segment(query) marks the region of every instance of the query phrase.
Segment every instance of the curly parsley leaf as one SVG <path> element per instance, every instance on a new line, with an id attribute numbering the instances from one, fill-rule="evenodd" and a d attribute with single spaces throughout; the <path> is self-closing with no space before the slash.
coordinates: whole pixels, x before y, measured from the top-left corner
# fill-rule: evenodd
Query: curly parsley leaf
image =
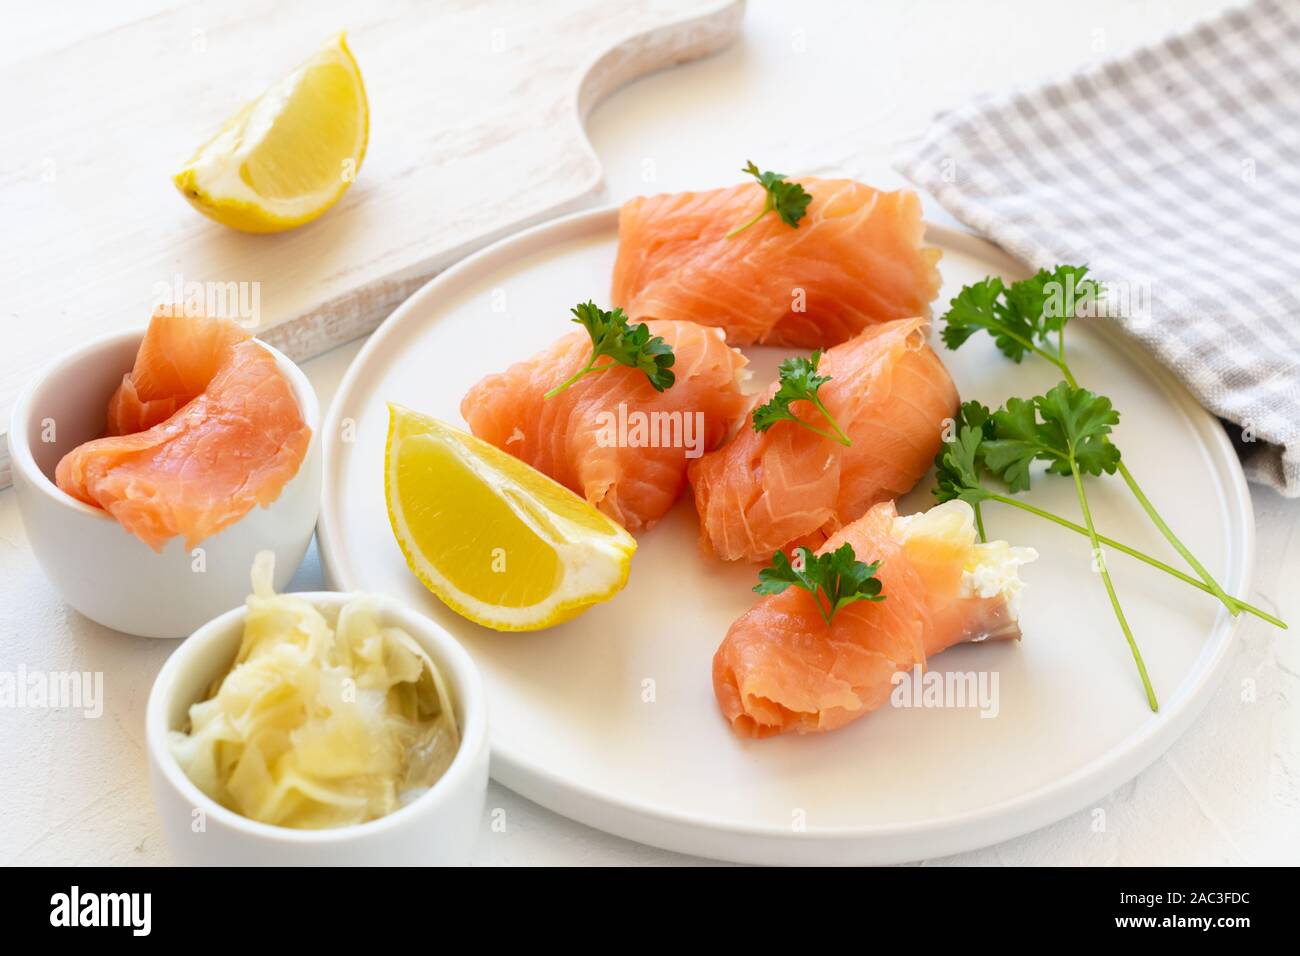
<path id="1" fill-rule="evenodd" d="M 1049 473 L 1069 476 L 1074 463 L 1084 475 L 1114 474 L 1120 460 L 1120 451 L 1107 437 L 1120 418 L 1107 397 L 1061 382 L 1046 394 L 1031 399 L 1013 398 L 992 415 L 996 438 L 982 443 L 983 460 L 988 469 L 1003 479 L 1013 493 L 1030 488 L 1030 467 L 1035 460 L 1047 461 Z"/>
<path id="2" fill-rule="evenodd" d="M 945 325 L 940 336 L 949 350 L 956 350 L 978 331 L 984 330 L 994 337 L 999 349 L 1015 362 L 1021 362 L 1027 349 L 1023 342 L 1032 336 L 1032 329 L 1019 314 L 1013 311 L 1004 301 L 1005 288 L 1000 278 L 990 277 L 965 287 L 951 300 L 948 313 L 943 318 Z"/>
<path id="3" fill-rule="evenodd" d="M 661 336 L 652 336 L 646 324 L 629 325 L 628 318 L 620 307 L 608 312 L 589 301 L 572 308 L 573 322 L 580 324 L 586 329 L 592 341 L 592 352 L 585 366 L 564 382 L 545 393 L 544 398 L 549 399 L 588 374 L 603 372 L 613 367 L 624 366 L 643 372 L 655 390 L 662 392 L 674 384 L 676 376 L 671 369 L 676 360 L 671 347 Z M 600 358 L 609 358 L 609 362 L 597 365 Z"/>
<path id="4" fill-rule="evenodd" d="M 1058 265 L 1051 270 L 1040 270 L 1028 279 L 1014 283 L 1007 289 L 1006 298 L 1011 308 L 1030 322 L 1038 339 L 1045 340 L 1050 332 L 1057 331 L 1082 310 L 1089 309 L 1101 297 L 1101 291 L 1095 280 L 1087 278 L 1088 268 L 1084 266 Z"/>
<path id="5" fill-rule="evenodd" d="M 992 420 L 992 412 L 988 407 L 975 400 L 970 400 L 960 405 L 954 424 L 957 431 L 966 426 L 976 429 L 987 439 L 995 438 L 995 429 Z"/>
<path id="6" fill-rule="evenodd" d="M 935 459 L 937 484 L 933 493 L 939 503 L 959 498 L 976 507 L 993 494 L 981 484 L 984 454 L 983 443 L 995 435 L 991 412 L 986 406 L 976 401 L 969 401 L 962 404 L 952 426 L 952 438 L 943 444 Z"/>
<path id="7" fill-rule="evenodd" d="M 752 426 L 755 432 L 764 432 L 780 421 L 791 421 L 817 434 L 838 442 L 846 447 L 852 444 L 822 402 L 818 393 L 821 386 L 831 381 L 831 377 L 817 374 L 822 352 L 818 349 L 809 358 L 795 357 L 787 358 L 780 363 L 778 389 L 768 402 L 755 408 L 752 417 Z M 810 424 L 797 416 L 791 409 L 791 402 L 807 401 L 815 407 L 833 429 L 833 434 Z"/>
<path id="8" fill-rule="evenodd" d="M 800 184 L 786 181 L 785 174 L 768 171 L 762 173 L 752 161 L 748 161 L 746 166 L 742 171 L 754 177 L 765 191 L 765 200 L 763 208 L 754 218 L 727 234 L 726 238 L 731 238 L 743 232 L 774 210 L 783 222 L 792 228 L 798 228 L 799 221 L 805 214 L 812 197 Z"/>
<path id="9" fill-rule="evenodd" d="M 986 499 L 991 494 L 982 485 L 979 476 L 982 437 L 979 431 L 966 426 L 962 428 L 952 441 L 945 444 L 936 459 L 937 483 L 933 493 L 938 502 L 960 499 L 974 505 Z"/>
<path id="10" fill-rule="evenodd" d="M 875 576 L 881 562 L 868 564 L 858 561 L 851 545 L 846 543 L 835 551 L 817 555 L 805 547 L 797 548 L 797 561 L 792 563 L 783 551 L 774 552 L 772 566 L 759 571 L 759 584 L 752 589 L 757 593 L 767 595 L 781 594 L 792 585 L 809 591 L 828 627 L 837 612 L 850 604 L 863 600 L 875 602 L 883 601 L 882 582 Z"/>
<path id="11" fill-rule="evenodd" d="M 985 470 L 983 443 L 994 437 L 995 431 L 990 410 L 979 401 L 968 401 L 960 406 L 957 414 L 944 434 L 950 436 L 944 442 L 935 458 L 936 484 L 931 492 L 939 503 L 957 499 L 965 501 L 972 507 L 980 540 L 986 541 L 981 504 L 996 494 L 982 483 L 982 476 Z"/>
<path id="12" fill-rule="evenodd" d="M 1070 475 L 1069 459 L 1073 458 L 1082 473 L 1096 476 L 1103 473 L 1114 474 L 1121 459 L 1120 450 L 1108 438 L 1112 428 L 1119 420 L 1119 415 L 1108 398 L 1062 382 L 1035 401 L 1042 423 L 1038 433 L 1050 445 L 1058 458 L 1048 469 L 1055 473 Z"/>
<path id="13" fill-rule="evenodd" d="M 1036 399 L 1011 398 L 992 415 L 995 438 L 983 443 L 984 461 L 989 470 L 999 476 L 1013 493 L 1029 489 L 1031 481 L 1029 469 L 1035 460 L 1046 458 L 1055 460 L 1056 456 L 1050 445 L 1044 443 L 1039 433 Z"/>
<path id="14" fill-rule="evenodd" d="M 1064 365 L 1061 336 L 1068 320 L 1101 297 L 1101 289 L 1095 281 L 1087 277 L 1087 266 L 1058 265 L 1052 270 L 1041 270 L 1030 278 L 1006 286 L 999 277 L 990 277 L 966 287 L 952 300 L 944 319 L 943 340 L 949 349 L 957 349 L 979 330 L 993 336 L 999 351 L 1018 364 L 1028 352 L 1035 352 L 1060 366 Z M 1058 336 L 1055 352 L 1050 351 L 1052 332 Z"/>

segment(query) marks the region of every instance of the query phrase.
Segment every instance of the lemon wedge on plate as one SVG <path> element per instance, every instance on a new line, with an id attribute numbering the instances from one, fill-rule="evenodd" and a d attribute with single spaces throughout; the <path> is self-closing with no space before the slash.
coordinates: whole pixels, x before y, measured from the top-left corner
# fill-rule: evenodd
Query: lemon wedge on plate
<path id="1" fill-rule="evenodd" d="M 626 530 L 563 486 L 495 446 L 432 418 L 391 403 L 385 466 L 385 490 L 392 529 L 412 571 L 427 588 L 459 614 L 486 627 L 504 631 L 535 630 L 558 624 L 613 596 L 626 583 L 637 542 Z"/>
<path id="2" fill-rule="evenodd" d="M 200 148 L 173 179 L 181 194 L 204 215 L 232 228 L 257 233 L 283 231 L 313 220 L 335 204 L 355 178 L 366 152 L 369 121 L 367 100 L 360 70 L 341 33 L 307 61 L 229 119 L 212 139 Z"/>

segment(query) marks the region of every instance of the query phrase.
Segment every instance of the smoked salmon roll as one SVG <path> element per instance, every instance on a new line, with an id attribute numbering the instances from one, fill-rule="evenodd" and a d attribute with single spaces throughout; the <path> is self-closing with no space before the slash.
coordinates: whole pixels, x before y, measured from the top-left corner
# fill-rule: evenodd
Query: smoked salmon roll
<path id="1" fill-rule="evenodd" d="M 482 380 L 470 389 L 461 403 L 461 413 L 474 434 L 526 462 L 577 493 L 631 532 L 648 529 L 667 512 L 685 488 L 687 464 L 720 444 L 748 407 L 741 387 L 748 374 L 744 355 L 727 345 L 720 330 L 687 322 L 646 322 L 652 335 L 662 337 L 673 350 L 675 383 L 659 392 L 638 369 L 619 365 L 581 379 L 546 398 L 583 369 L 592 350 L 592 340 L 581 331 L 566 335 L 536 356 Z"/>
<path id="2" fill-rule="evenodd" d="M 720 189 L 633 198 L 620 208 L 619 243 L 612 284 L 611 300 L 633 319 L 685 320 L 723 328 L 731 345 L 766 344 L 812 349 L 834 346 L 851 338 L 867 326 L 917 315 L 927 317 L 941 284 L 936 264 L 942 251 L 923 245 L 925 228 L 917 195 L 910 191 L 883 192 L 851 180 L 795 179 L 812 197 L 805 216 L 792 228 L 775 215 L 767 215 L 737 235 L 727 235 L 764 207 L 765 192 L 757 182 Z"/>
<path id="3" fill-rule="evenodd" d="M 1012 547 L 1003 541 L 978 544 L 971 506 L 954 499 L 916 516 L 898 517 L 892 502 L 881 503 L 828 540 L 818 553 L 832 552 L 847 542 L 860 562 L 877 562 L 883 600 L 852 603 L 835 612 L 828 625 L 811 592 L 795 587 L 764 598 L 733 624 L 713 658 L 712 683 L 723 714 L 738 737 L 766 737 L 786 732 L 809 733 L 834 730 L 883 705 L 889 699 L 897 673 L 910 671 L 949 647 L 962 642 L 1019 639 L 1019 567 L 1037 557 L 1033 549 Z"/>
<path id="4" fill-rule="evenodd" d="M 724 560 L 767 561 L 775 551 L 796 543 L 815 547 L 841 526 L 861 516 L 872 505 L 908 492 L 926 473 L 940 447 L 944 425 L 958 409 L 958 393 L 945 367 L 926 341 L 927 321 L 919 317 L 873 326 L 822 355 L 818 371 L 831 379 L 818 392 L 824 405 L 852 443 L 847 447 L 787 420 L 763 432 L 754 431 L 752 412 L 729 444 L 691 464 L 689 475 L 699 516 L 702 546 Z M 818 412 L 805 401 L 790 406 L 805 422 L 818 422 Z M 759 403 L 769 400 L 779 387 L 775 383 Z"/>

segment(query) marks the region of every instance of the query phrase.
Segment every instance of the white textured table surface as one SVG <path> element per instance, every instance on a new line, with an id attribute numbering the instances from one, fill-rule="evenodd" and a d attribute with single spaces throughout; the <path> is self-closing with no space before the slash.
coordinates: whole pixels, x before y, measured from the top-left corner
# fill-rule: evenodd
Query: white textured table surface
<path id="1" fill-rule="evenodd" d="M 593 113 L 588 126 L 614 201 L 642 192 L 704 187 L 732 182 L 745 158 L 792 172 L 847 172 L 884 187 L 902 183 L 888 164 L 892 143 L 920 133 L 932 112 L 981 90 L 1032 80 L 1153 38 L 1187 19 L 1225 6 L 1220 0 L 1094 1 L 1085 15 L 1069 0 L 998 2 L 785 3 L 752 1 L 741 42 L 712 59 L 651 77 L 613 96 Z M 105 714 L 95 721 L 69 711 L 0 709 L 0 863 L 164 864 L 169 861 L 149 795 L 142 733 L 143 707 L 153 677 L 174 643 L 132 639 L 96 626 L 62 605 L 30 554 L 11 490 L 0 492 L 0 670 L 87 670 L 104 672 Z M 1300 646 L 1252 619 L 1244 625 L 1220 691 L 1197 723 L 1160 761 L 1094 808 L 1019 839 L 932 864 L 1195 864 L 1300 862 Z M 621 840 L 560 818 L 493 784 L 487 802 L 504 829 L 484 823 L 477 858 L 483 864 L 667 864 L 699 861 Z M 1259 539 L 1253 601 L 1300 623 L 1300 504 L 1253 487 Z M 349 345 L 313 361 L 305 368 L 326 403 L 358 345 Z M 298 590 L 322 586 L 314 550 L 294 581 Z M 54 47 L 54 27 L 20 24 L 19 36 Z M 931 202 L 930 219 L 952 221 Z"/>

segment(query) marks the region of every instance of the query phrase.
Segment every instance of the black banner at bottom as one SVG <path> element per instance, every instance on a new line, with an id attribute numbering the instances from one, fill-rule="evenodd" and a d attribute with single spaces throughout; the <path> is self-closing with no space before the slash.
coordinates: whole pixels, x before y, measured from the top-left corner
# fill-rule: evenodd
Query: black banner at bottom
<path id="1" fill-rule="evenodd" d="M 1053 930 L 1070 941 L 1101 936 L 1184 939 L 1192 933 L 1229 942 L 1245 931 L 1284 928 L 1293 914 L 1291 871 L 1274 869 L 980 869 L 925 866 L 871 869 L 852 872 L 743 870 L 602 872 L 598 882 L 582 871 L 538 876 L 534 870 L 430 872 L 423 870 L 173 870 L 39 869 L 8 872 L 10 887 L 0 908 L 8 932 L 130 939 L 193 940 L 212 930 L 224 937 L 246 918 L 256 925 L 259 944 L 282 933 L 295 942 L 363 940 L 373 943 L 391 932 L 408 938 L 422 926 L 453 928 L 457 917 L 494 925 L 493 911 L 503 915 L 502 927 L 555 926 L 558 918 L 580 933 L 584 919 L 594 928 L 611 918 L 643 920 L 642 926 L 699 925 L 700 916 L 717 918 L 719 904 L 737 900 L 732 915 L 743 923 L 745 912 L 790 931 L 808 917 L 821 921 L 837 910 L 852 922 L 884 920 L 897 931 L 910 926 L 929 940 L 969 936 L 973 926 Z M 730 932 L 747 935 L 740 925 Z"/>

